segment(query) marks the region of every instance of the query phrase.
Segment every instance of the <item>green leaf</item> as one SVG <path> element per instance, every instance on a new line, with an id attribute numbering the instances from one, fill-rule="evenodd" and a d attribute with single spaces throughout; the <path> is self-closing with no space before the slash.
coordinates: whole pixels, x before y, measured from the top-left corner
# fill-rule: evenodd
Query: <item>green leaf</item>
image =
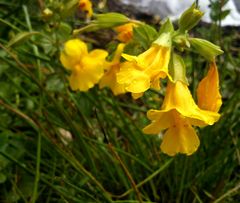
<path id="1" fill-rule="evenodd" d="M 79 0 L 72 0 L 68 1 L 65 3 L 61 5 L 63 9 L 62 9 L 60 14 L 63 18 L 67 18 L 65 17 L 72 15 L 74 13 L 75 9 L 77 6 L 79 2 Z"/>
<path id="2" fill-rule="evenodd" d="M 172 23 L 168 17 L 167 20 L 162 24 L 160 28 L 159 33 L 160 34 L 167 32 L 173 32 L 174 30 L 173 24 Z"/>
<path id="3" fill-rule="evenodd" d="M 4 173 L 0 172 L 0 184 L 4 183 L 7 179 L 7 177 Z"/>
<path id="4" fill-rule="evenodd" d="M 35 32 L 36 31 L 32 32 L 23 32 L 19 33 L 8 42 L 7 47 L 10 47 L 16 45 L 20 43 L 22 43 L 29 39 L 31 36 L 41 34 L 40 32 Z"/>
<path id="5" fill-rule="evenodd" d="M 61 22 L 58 28 L 58 32 L 56 33 L 60 40 L 66 41 L 64 40 L 69 39 L 72 31 L 72 29 L 70 25 L 66 23 L 62 22 Z"/>
<path id="6" fill-rule="evenodd" d="M 46 85 L 46 90 L 55 92 L 59 92 L 63 90 L 64 86 L 64 84 L 61 78 L 56 74 L 52 75 L 51 75 L 47 78 Z"/>
<path id="7" fill-rule="evenodd" d="M 232 10 L 226 10 L 222 11 L 220 16 L 221 20 L 225 19 L 226 17 L 227 16 L 228 16 L 231 11 Z"/>
<path id="8" fill-rule="evenodd" d="M 0 67 L 0 78 L 5 71 L 6 70 L 10 67 L 9 66 L 8 64 L 1 64 Z"/>
<path id="9" fill-rule="evenodd" d="M 143 48 L 145 49 L 149 48 L 149 47 L 152 43 L 157 38 L 158 34 L 158 32 L 152 26 L 146 25 L 141 25 L 141 26 L 133 28 L 133 40 L 134 40 L 140 43 Z"/>

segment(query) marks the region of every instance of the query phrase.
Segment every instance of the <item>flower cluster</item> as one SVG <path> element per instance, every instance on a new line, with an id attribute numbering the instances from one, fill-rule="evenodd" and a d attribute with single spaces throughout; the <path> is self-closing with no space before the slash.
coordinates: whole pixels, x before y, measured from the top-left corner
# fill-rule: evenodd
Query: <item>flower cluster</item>
<path id="1" fill-rule="evenodd" d="M 220 116 L 218 112 L 222 104 L 221 95 L 219 91 L 219 81 L 218 72 L 215 60 L 216 56 L 222 53 L 221 49 L 217 46 L 205 40 L 196 38 L 192 38 L 187 35 L 188 31 L 197 24 L 203 13 L 197 9 L 195 4 L 183 13 L 179 21 L 179 29 L 175 31 L 169 19 L 163 24 L 158 35 L 150 44 L 148 49 L 137 55 L 132 55 L 124 53 L 124 48 L 130 44 L 135 33 L 133 29 L 139 29 L 141 32 L 141 24 L 134 22 L 125 22 L 127 18 L 112 14 L 114 20 L 110 21 L 110 25 L 107 24 L 106 18 L 102 15 L 91 25 L 95 29 L 105 28 L 113 26 L 113 28 L 118 34 L 116 38 L 120 41 L 115 51 L 111 60 L 107 60 L 108 52 L 100 49 L 96 49 L 89 52 L 87 44 L 79 39 L 72 39 L 66 42 L 60 56 L 60 59 L 64 67 L 72 73 L 69 78 L 71 90 L 87 91 L 98 83 L 100 88 L 109 87 L 115 95 L 123 94 L 127 92 L 131 93 L 134 99 L 141 97 L 149 88 L 160 89 L 160 80 L 167 80 L 167 86 L 164 100 L 160 110 L 149 110 L 147 116 L 152 122 L 142 130 L 147 134 L 158 134 L 164 131 L 163 138 L 161 145 L 161 150 L 165 153 L 171 156 L 181 153 L 190 155 L 196 151 L 200 143 L 199 139 L 193 126 L 203 127 L 207 125 L 212 125 L 219 120 Z M 186 49 L 196 52 L 205 57 L 209 64 L 209 70 L 205 77 L 200 81 L 197 90 L 197 104 L 194 100 L 188 87 L 184 61 L 177 50 L 183 51 Z M 88 5 L 85 1 L 81 1 L 80 5 Z"/>

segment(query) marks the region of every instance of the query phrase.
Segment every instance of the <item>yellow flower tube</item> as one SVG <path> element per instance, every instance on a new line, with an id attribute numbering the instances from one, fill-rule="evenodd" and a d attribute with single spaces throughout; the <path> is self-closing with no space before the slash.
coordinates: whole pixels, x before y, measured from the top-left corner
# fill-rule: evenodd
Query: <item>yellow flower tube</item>
<path id="1" fill-rule="evenodd" d="M 119 72 L 120 68 L 120 61 L 121 55 L 123 51 L 125 44 L 121 43 L 118 46 L 113 59 L 111 62 L 108 62 L 108 69 L 107 71 L 101 79 L 99 83 L 100 88 L 107 87 L 105 86 L 109 87 L 112 91 L 114 95 L 117 95 L 125 93 L 125 88 L 123 84 L 119 84 L 117 81 L 116 74 Z"/>
<path id="2" fill-rule="evenodd" d="M 93 87 L 100 80 L 104 73 L 105 59 L 108 54 L 105 50 L 96 49 L 88 53 L 87 47 L 85 43 L 78 39 L 73 39 L 66 42 L 64 46 L 64 50 L 60 53 L 60 60 L 65 68 L 71 71 L 71 74 L 69 80 L 71 89 L 74 90 L 86 91 Z"/>
<path id="3" fill-rule="evenodd" d="M 215 61 L 214 61 L 210 63 L 210 66 L 207 74 L 200 82 L 197 89 L 198 106 L 202 109 L 211 111 L 216 112 L 218 112 L 222 104 L 221 93 L 220 95 L 219 88 L 219 79 L 217 67 Z"/>
<path id="4" fill-rule="evenodd" d="M 220 115 L 217 113 L 200 109 L 195 103 L 189 90 L 186 84 L 180 81 L 173 83 L 169 81 L 167 87 L 166 94 L 161 110 L 148 110 L 147 117 L 153 122 L 144 128 L 143 132 L 147 134 L 158 134 L 163 130 L 167 129 L 163 137 L 163 141 L 161 145 L 161 150 L 168 155 L 173 156 L 179 153 L 190 155 L 196 151 L 199 145 L 199 140 L 192 126 L 199 126 L 212 125 L 219 119 Z"/>
<path id="5" fill-rule="evenodd" d="M 121 64 L 119 73 L 117 73 L 117 82 L 124 85 L 126 90 L 127 91 L 140 96 L 147 90 L 151 87 L 156 89 L 160 89 L 159 80 L 160 78 L 164 78 L 169 75 L 168 72 L 168 66 L 170 58 L 171 45 L 164 46 L 156 42 L 152 44 L 150 48 L 141 54 L 137 56 L 128 55 L 123 53 L 122 56 L 128 61 L 122 64 Z M 165 35 L 167 33 L 164 33 L 164 37 Z M 170 38 L 170 35 L 167 37 Z"/>

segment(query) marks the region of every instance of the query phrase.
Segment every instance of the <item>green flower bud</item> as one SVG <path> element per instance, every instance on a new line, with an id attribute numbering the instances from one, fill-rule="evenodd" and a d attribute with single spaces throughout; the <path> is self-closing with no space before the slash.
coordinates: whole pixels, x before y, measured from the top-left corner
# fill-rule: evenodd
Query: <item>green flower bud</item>
<path id="1" fill-rule="evenodd" d="M 186 34 L 177 34 L 179 35 L 175 35 L 173 39 L 173 41 L 177 49 L 180 49 L 178 50 L 182 51 L 186 48 L 190 48 L 190 42 L 188 40 L 188 35 Z"/>
<path id="2" fill-rule="evenodd" d="M 47 19 L 53 16 L 53 11 L 48 8 L 45 8 L 43 11 L 42 16 L 43 14 L 43 18 Z"/>
<path id="3" fill-rule="evenodd" d="M 83 32 L 90 32 L 95 31 L 101 29 L 109 28 L 121 25 L 130 22 L 130 19 L 124 15 L 119 13 L 117 13 L 111 12 L 113 13 L 99 14 L 95 15 L 96 18 L 97 19 L 93 21 L 88 25 L 79 29 L 75 29 L 73 32 L 73 35 L 75 35 L 79 34 Z"/>
<path id="4" fill-rule="evenodd" d="M 111 12 L 113 13 L 100 14 L 96 15 L 96 19 L 95 23 L 101 28 L 106 28 L 113 27 L 127 23 L 131 20 L 130 19 L 124 15 L 119 13 L 117 13 Z"/>
<path id="5" fill-rule="evenodd" d="M 187 31 L 191 29 L 195 26 L 197 25 L 204 13 L 197 9 L 195 3 L 193 3 L 193 5 L 184 12 L 181 16 L 178 23 L 179 25 L 179 30 L 182 32 Z"/>
<path id="6" fill-rule="evenodd" d="M 169 73 L 171 77 L 173 82 L 174 82 L 180 81 L 188 85 L 188 81 L 186 75 L 186 67 L 184 61 L 180 55 L 173 53 L 171 59 L 169 66 Z"/>
<path id="7" fill-rule="evenodd" d="M 193 51 L 198 53 L 204 57 L 208 60 L 211 61 L 218 55 L 223 54 L 223 52 L 220 47 L 206 40 L 197 38 L 189 38 L 190 44 L 191 44 L 191 48 Z"/>

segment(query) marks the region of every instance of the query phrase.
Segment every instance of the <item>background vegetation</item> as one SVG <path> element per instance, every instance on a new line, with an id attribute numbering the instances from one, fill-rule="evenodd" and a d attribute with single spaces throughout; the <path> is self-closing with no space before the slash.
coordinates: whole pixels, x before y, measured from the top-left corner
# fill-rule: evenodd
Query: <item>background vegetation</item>
<path id="1" fill-rule="evenodd" d="M 213 3 L 212 10 L 213 24 L 200 26 L 194 29 L 194 35 L 199 36 L 220 45 L 225 53 L 218 60 L 221 90 L 223 97 L 223 105 L 221 109 L 222 119 L 213 126 L 197 130 L 202 144 L 198 150 L 193 156 L 178 155 L 172 158 L 162 154 L 159 148 L 161 140 L 158 136 L 144 135 L 141 131 L 142 127 L 149 123 L 145 114 L 149 108 L 159 108 L 162 100 L 162 92 L 149 91 L 143 98 L 134 101 L 129 94 L 116 97 L 107 89 L 100 91 L 96 86 L 87 93 L 79 92 L 72 92 L 68 86 L 67 74 L 59 61 L 59 52 L 64 42 L 71 37 L 71 27 L 77 28 L 85 23 L 73 6 L 76 1 L 58 0 L 51 1 L 23 0 L 0 0 L 0 202 L 6 203 L 19 202 L 83 202 L 112 202 L 116 203 L 149 202 L 240 202 L 240 137 L 240 59 L 239 45 L 240 41 L 239 28 L 222 28 L 220 22 L 229 12 L 223 11 L 219 1 Z M 188 74 L 191 80 L 191 87 L 195 87 L 200 79 L 206 72 L 206 65 L 200 56 L 193 54 L 186 60 Z M 110 49 L 109 43 L 114 33 L 107 30 L 96 34 L 91 33 L 83 37 L 95 47 Z M 96 12 L 102 12 L 112 8 L 98 8 L 95 1 Z M 44 8 L 49 8 L 53 13 L 44 12 Z"/>

